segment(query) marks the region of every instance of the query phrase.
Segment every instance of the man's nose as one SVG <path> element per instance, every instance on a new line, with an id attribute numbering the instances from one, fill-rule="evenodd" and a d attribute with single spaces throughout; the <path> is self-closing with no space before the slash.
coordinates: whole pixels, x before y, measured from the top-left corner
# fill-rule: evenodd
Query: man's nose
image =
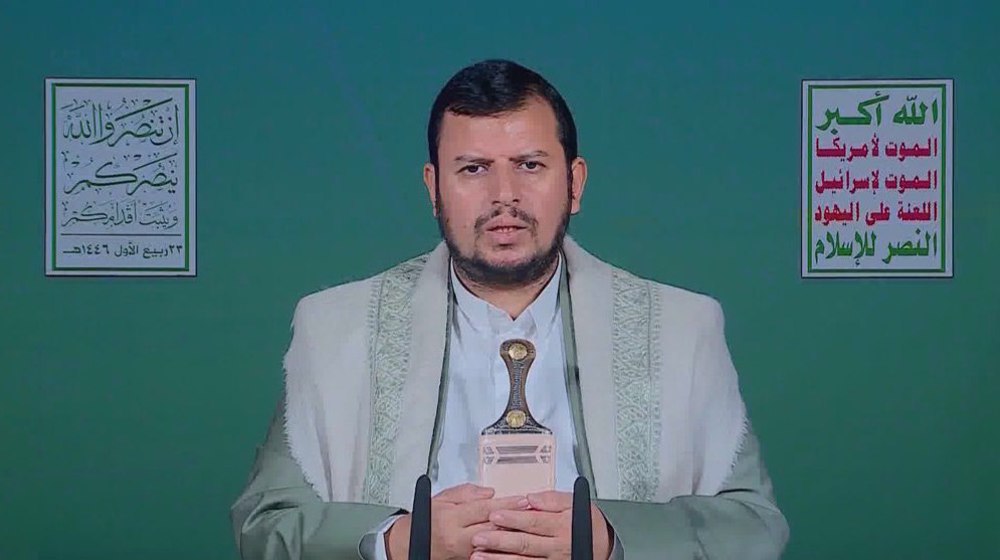
<path id="1" fill-rule="evenodd" d="M 491 187 L 492 203 L 507 205 L 519 203 L 521 194 L 519 184 L 516 176 L 512 170 L 501 168 L 492 176 Z"/>

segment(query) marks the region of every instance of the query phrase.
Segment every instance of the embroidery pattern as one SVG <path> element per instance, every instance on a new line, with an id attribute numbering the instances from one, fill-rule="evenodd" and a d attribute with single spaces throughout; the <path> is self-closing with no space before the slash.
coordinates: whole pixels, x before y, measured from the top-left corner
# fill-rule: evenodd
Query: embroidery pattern
<path id="1" fill-rule="evenodd" d="M 613 272 L 614 303 L 613 312 L 612 369 L 614 373 L 616 406 L 617 456 L 620 500 L 650 501 L 654 499 L 659 482 L 660 388 L 659 372 L 661 359 L 658 341 L 660 330 L 658 314 L 660 307 L 660 293 L 652 283 L 617 268 Z"/>
<path id="2" fill-rule="evenodd" d="M 368 503 L 388 504 L 394 460 L 394 444 L 398 433 L 402 396 L 406 373 L 408 370 L 412 320 L 411 296 L 417 280 L 429 255 L 421 255 L 387 270 L 374 281 L 368 313 L 369 341 L 369 362 L 371 370 L 371 419 L 367 468 L 364 483 L 364 498 Z"/>

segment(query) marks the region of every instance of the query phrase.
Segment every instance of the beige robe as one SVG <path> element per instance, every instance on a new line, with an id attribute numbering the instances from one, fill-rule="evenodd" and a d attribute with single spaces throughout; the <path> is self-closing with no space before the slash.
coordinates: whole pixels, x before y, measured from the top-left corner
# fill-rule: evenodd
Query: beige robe
<path id="1" fill-rule="evenodd" d="M 714 299 L 638 278 L 595 259 L 570 239 L 565 242 L 583 417 L 595 478 L 592 482 L 598 497 L 642 501 L 665 501 L 682 494 L 715 494 L 729 473 L 746 430 L 746 413 L 723 335 L 722 312 Z M 319 495 L 327 499 L 409 506 L 414 480 L 426 471 L 435 419 L 447 331 L 448 253 L 443 243 L 432 252 L 373 278 L 326 290 L 303 299 L 296 310 L 293 342 L 285 360 L 287 387 L 287 433 L 293 454 Z M 361 317 L 366 317 L 368 329 L 357 329 Z"/>
<path id="2" fill-rule="evenodd" d="M 726 347 L 722 310 L 712 298 L 634 276 L 593 257 L 567 236 L 565 247 L 582 425 L 576 431 L 586 439 L 577 451 L 587 453 L 594 495 L 621 537 L 631 530 L 616 523 L 631 524 L 637 512 L 655 526 L 679 515 L 690 535 L 684 546 L 705 549 L 700 537 L 715 537 L 675 509 L 636 509 L 634 505 L 679 503 L 675 498 L 715 497 L 727 492 L 747 492 L 753 506 L 766 509 L 770 517 L 762 524 L 759 512 L 749 523 L 759 525 L 758 549 L 781 550 L 787 537 L 787 526 L 777 509 L 740 394 L 737 376 Z M 294 337 L 285 358 L 285 401 L 275 421 L 283 421 L 283 435 L 272 428 L 267 444 L 276 454 L 267 464 L 260 453 L 245 494 L 234 504 L 233 521 L 242 550 L 249 539 L 289 538 L 262 516 L 272 507 L 288 509 L 287 496 L 275 504 L 264 499 L 276 481 L 298 480 L 313 491 L 297 493 L 310 502 L 308 510 L 333 508 L 316 520 L 299 517 L 297 522 L 317 525 L 309 534 L 322 542 L 320 528 L 332 511 L 343 511 L 344 504 L 365 504 L 372 519 L 410 506 L 414 481 L 427 470 L 435 427 L 448 323 L 448 251 L 443 243 L 432 251 L 370 278 L 321 291 L 302 299 L 294 312 Z M 730 507 L 715 499 L 697 520 L 712 519 L 713 509 Z M 625 551 L 642 543 L 622 538 Z M 723 538 L 722 548 L 734 545 Z"/>

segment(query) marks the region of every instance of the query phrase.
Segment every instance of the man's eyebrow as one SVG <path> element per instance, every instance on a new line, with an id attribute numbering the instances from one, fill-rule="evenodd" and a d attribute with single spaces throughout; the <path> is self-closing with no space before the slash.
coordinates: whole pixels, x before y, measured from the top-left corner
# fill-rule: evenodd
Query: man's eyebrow
<path id="1" fill-rule="evenodd" d="M 456 157 L 455 156 L 454 161 L 460 163 L 471 163 L 483 165 L 487 165 L 492 164 L 494 160 L 488 158 L 469 155 L 460 155 Z"/>
<path id="2" fill-rule="evenodd" d="M 495 160 L 489 158 L 463 154 L 455 157 L 453 161 L 457 163 L 470 163 L 482 165 L 488 165 L 493 164 Z M 548 152 L 541 150 L 533 150 L 510 158 L 511 161 L 520 162 L 537 158 L 544 158 L 549 156 Z"/>
<path id="3" fill-rule="evenodd" d="M 547 152 L 543 150 L 537 150 L 529 152 L 511 158 L 512 160 L 518 162 L 538 158 L 544 158 L 550 156 Z"/>

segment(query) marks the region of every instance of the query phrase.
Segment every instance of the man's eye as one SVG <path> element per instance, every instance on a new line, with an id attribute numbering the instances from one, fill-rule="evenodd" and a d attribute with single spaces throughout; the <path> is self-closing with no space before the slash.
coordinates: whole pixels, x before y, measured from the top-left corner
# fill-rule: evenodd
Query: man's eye
<path id="1" fill-rule="evenodd" d="M 522 163 L 522 165 L 526 170 L 533 171 L 541 169 L 544 165 L 539 162 L 535 161 L 527 161 Z"/>
<path id="2" fill-rule="evenodd" d="M 476 175 L 480 174 L 485 171 L 485 166 L 477 164 L 471 164 L 461 168 L 460 172 L 467 174 Z"/>

